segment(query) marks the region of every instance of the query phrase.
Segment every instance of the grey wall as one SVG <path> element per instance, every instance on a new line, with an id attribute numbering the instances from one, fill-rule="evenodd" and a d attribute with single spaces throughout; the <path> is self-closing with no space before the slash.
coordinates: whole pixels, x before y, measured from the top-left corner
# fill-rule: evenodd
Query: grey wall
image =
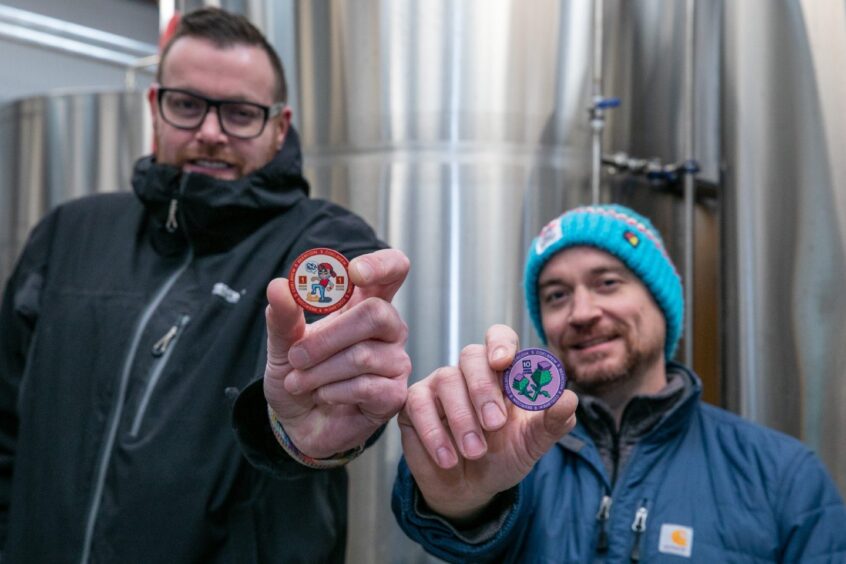
<path id="1" fill-rule="evenodd" d="M 53 92 L 59 89 L 89 90 L 120 89 L 124 88 L 125 67 L 77 54 L 72 54 L 33 43 L 24 39 L 10 37 L 4 30 L 10 26 L 18 31 L 25 27 L 30 31 L 43 31 L 42 27 L 16 26 L 0 18 L 0 104 L 20 98 Z M 0 4 L 0 9 L 9 8 L 25 11 L 36 16 L 44 16 L 86 27 L 92 32 L 106 32 L 149 45 L 149 53 L 154 53 L 158 35 L 158 6 L 153 2 L 134 0 L 75 0 L 71 2 L 57 2 L 53 0 L 8 0 Z M 145 88 L 150 82 L 150 73 L 139 73 L 138 85 Z M 93 39 L 88 40 L 75 33 L 74 38 L 78 45 L 94 44 Z M 47 32 L 46 39 L 56 39 L 62 37 L 60 32 Z"/>

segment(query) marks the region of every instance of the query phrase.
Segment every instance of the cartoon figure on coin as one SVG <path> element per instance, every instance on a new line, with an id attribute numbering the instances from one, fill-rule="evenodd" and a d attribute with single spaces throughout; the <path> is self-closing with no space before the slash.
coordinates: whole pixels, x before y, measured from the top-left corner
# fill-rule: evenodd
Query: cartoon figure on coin
<path id="1" fill-rule="evenodd" d="M 316 265 L 317 276 L 311 276 L 311 291 L 308 297 L 308 301 L 317 301 L 321 303 L 328 303 L 332 301 L 332 297 L 326 296 L 326 291 L 332 291 L 334 287 L 333 279 L 337 276 L 331 264 L 324 262 Z M 307 267 L 309 271 L 314 271 L 314 263 L 310 263 Z"/>
<path id="2" fill-rule="evenodd" d="M 332 249 L 326 248 L 315 248 L 302 253 L 291 266 L 288 280 L 292 296 L 303 309 L 311 313 L 322 315 L 329 314 L 343 307 L 352 295 L 354 286 L 349 279 L 347 268 L 350 262 L 343 255 Z"/>

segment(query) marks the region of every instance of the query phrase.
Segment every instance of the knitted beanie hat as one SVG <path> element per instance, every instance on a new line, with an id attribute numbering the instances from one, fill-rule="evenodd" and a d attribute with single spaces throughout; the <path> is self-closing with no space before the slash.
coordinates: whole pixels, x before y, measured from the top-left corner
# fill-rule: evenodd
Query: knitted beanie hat
<path id="1" fill-rule="evenodd" d="M 542 327 L 538 291 L 538 279 L 545 264 L 559 251 L 576 246 L 591 246 L 609 253 L 625 264 L 644 284 L 661 310 L 666 322 L 666 334 L 665 351 L 667 360 L 672 360 L 683 329 L 684 302 L 681 279 L 665 249 L 663 242 L 658 232 L 649 220 L 630 209 L 619 205 L 599 205 L 576 208 L 565 213 L 547 224 L 533 241 L 529 249 L 524 278 L 524 286 L 527 305 L 531 319 L 543 342 L 547 344 L 547 338 Z"/>

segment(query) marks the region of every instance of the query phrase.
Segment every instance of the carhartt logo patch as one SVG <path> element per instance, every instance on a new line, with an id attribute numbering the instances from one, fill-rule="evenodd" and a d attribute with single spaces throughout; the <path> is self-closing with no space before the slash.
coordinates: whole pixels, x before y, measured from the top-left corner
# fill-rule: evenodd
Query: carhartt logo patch
<path id="1" fill-rule="evenodd" d="M 693 529 L 685 526 L 673 524 L 662 524 L 660 531 L 659 546 L 659 552 L 669 554 L 690 558 L 692 553 L 693 533 Z"/>

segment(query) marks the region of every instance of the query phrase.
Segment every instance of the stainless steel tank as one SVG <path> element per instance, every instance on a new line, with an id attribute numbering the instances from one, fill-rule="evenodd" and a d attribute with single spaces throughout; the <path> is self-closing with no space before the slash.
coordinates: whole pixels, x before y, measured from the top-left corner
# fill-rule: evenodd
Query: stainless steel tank
<path id="1" fill-rule="evenodd" d="M 151 122 L 144 94 L 139 92 L 87 92 L 63 92 L 17 100 L 0 107 L 0 235 L 0 277 L 4 284 L 32 226 L 48 211 L 65 200 L 97 192 L 127 190 L 134 160 L 150 151 Z"/>
<path id="2" fill-rule="evenodd" d="M 410 326 L 409 352 L 414 362 L 414 381 L 446 363 L 454 363 L 463 345 L 482 341 L 487 326 L 499 322 L 518 328 L 525 344 L 538 343 L 523 311 L 521 282 L 525 248 L 542 225 L 569 207 L 590 202 L 590 124 L 593 3 L 549 0 L 526 3 L 508 0 L 489 1 L 407 0 L 392 2 L 301 2 L 290 5 L 272 32 L 295 82 L 295 112 L 304 143 L 306 169 L 316 194 L 340 202 L 361 213 L 390 244 L 405 251 L 413 261 L 411 275 L 395 301 Z M 608 2 L 604 10 L 608 26 L 605 56 L 609 94 L 623 96 L 623 105 L 611 115 L 605 148 L 674 162 L 697 156 L 682 154 L 678 73 L 685 53 L 684 6 L 671 1 L 642 3 Z M 425 558 L 399 531 L 389 510 L 391 487 L 401 449 L 397 429 L 392 422 L 383 440 L 352 465 L 351 530 L 348 554 L 352 562 L 413 562 Z M 673 189 L 617 176 L 603 185 L 602 198 L 632 204 L 656 219 L 677 259 L 681 249 L 680 197 Z M 701 141 L 711 176 L 716 177 L 715 106 L 700 106 Z M 717 44 L 701 60 L 701 86 L 719 70 Z M 702 9 L 700 20 L 708 33 L 719 23 L 712 10 Z M 715 225 L 716 207 L 712 205 L 699 212 Z M 715 257 L 719 239 L 711 238 L 710 256 Z"/>
<path id="3" fill-rule="evenodd" d="M 723 154 L 725 158 L 723 209 L 726 235 L 723 248 L 725 306 L 725 380 L 729 405 L 749 418 L 797 436 L 818 452 L 846 495 L 846 313 L 846 301 L 842 296 L 846 272 L 846 76 L 846 3 L 836 0 L 748 0 L 725 3 L 721 98 Z"/>
<path id="4" fill-rule="evenodd" d="M 540 226 L 566 208 L 590 202 L 590 126 L 593 2 L 556 0 L 487 0 L 306 1 L 247 2 L 281 53 L 290 78 L 295 121 L 303 136 L 306 172 L 316 196 L 332 199 L 363 215 L 386 241 L 408 253 L 413 270 L 395 302 L 409 324 L 415 380 L 456 359 L 462 345 L 481 340 L 488 325 L 499 321 L 518 328 L 525 344 L 537 343 L 523 310 L 520 282 L 524 250 Z M 693 157 L 701 163 L 696 214 L 696 347 L 693 363 L 706 379 L 707 398 L 797 436 L 818 450 L 846 492 L 846 421 L 839 407 L 846 398 L 843 305 L 836 292 L 845 274 L 846 196 L 844 92 L 845 6 L 832 0 L 739 2 L 604 1 L 603 86 L 605 95 L 622 97 L 622 105 L 609 113 L 602 148 L 670 163 Z M 0 192 L 0 273 L 4 277 L 33 220 L 58 201 L 87 192 L 127 188 L 131 162 L 149 149 L 149 120 L 142 93 L 93 93 L 35 98 L 0 107 L 0 181 L 14 189 Z M 390 490 L 400 452 L 399 434 L 392 422 L 382 440 L 351 466 L 349 561 L 354 562 L 420 562 L 430 560 L 400 533 L 389 510 Z M 651 183 L 635 175 L 604 176 L 601 198 L 628 203 L 654 218 L 678 264 L 685 225 L 678 186 Z M 681 104 L 685 55 L 695 48 L 694 105 L 691 113 Z M 686 6 L 695 4 L 695 41 L 685 32 Z M 693 125 L 693 151 L 685 151 L 686 126 Z"/>
<path id="5" fill-rule="evenodd" d="M 536 1 L 529 11 L 523 2 L 428 0 L 393 2 L 300 2 L 294 11 L 297 39 L 291 59 L 295 60 L 299 123 L 304 143 L 306 169 L 316 195 L 342 202 L 366 217 L 389 243 L 407 252 L 413 270 L 395 302 L 411 328 L 408 349 L 414 363 L 413 379 L 422 378 L 438 366 L 455 362 L 463 345 L 482 341 L 488 325 L 505 322 L 529 334 L 520 291 L 524 250 L 543 222 L 588 198 L 588 131 L 586 108 L 589 95 L 590 3 L 581 2 Z M 382 441 L 351 466 L 351 528 L 348 553 L 351 562 L 415 562 L 426 558 L 399 530 L 388 507 L 400 446 L 398 430 L 392 421 Z"/>

